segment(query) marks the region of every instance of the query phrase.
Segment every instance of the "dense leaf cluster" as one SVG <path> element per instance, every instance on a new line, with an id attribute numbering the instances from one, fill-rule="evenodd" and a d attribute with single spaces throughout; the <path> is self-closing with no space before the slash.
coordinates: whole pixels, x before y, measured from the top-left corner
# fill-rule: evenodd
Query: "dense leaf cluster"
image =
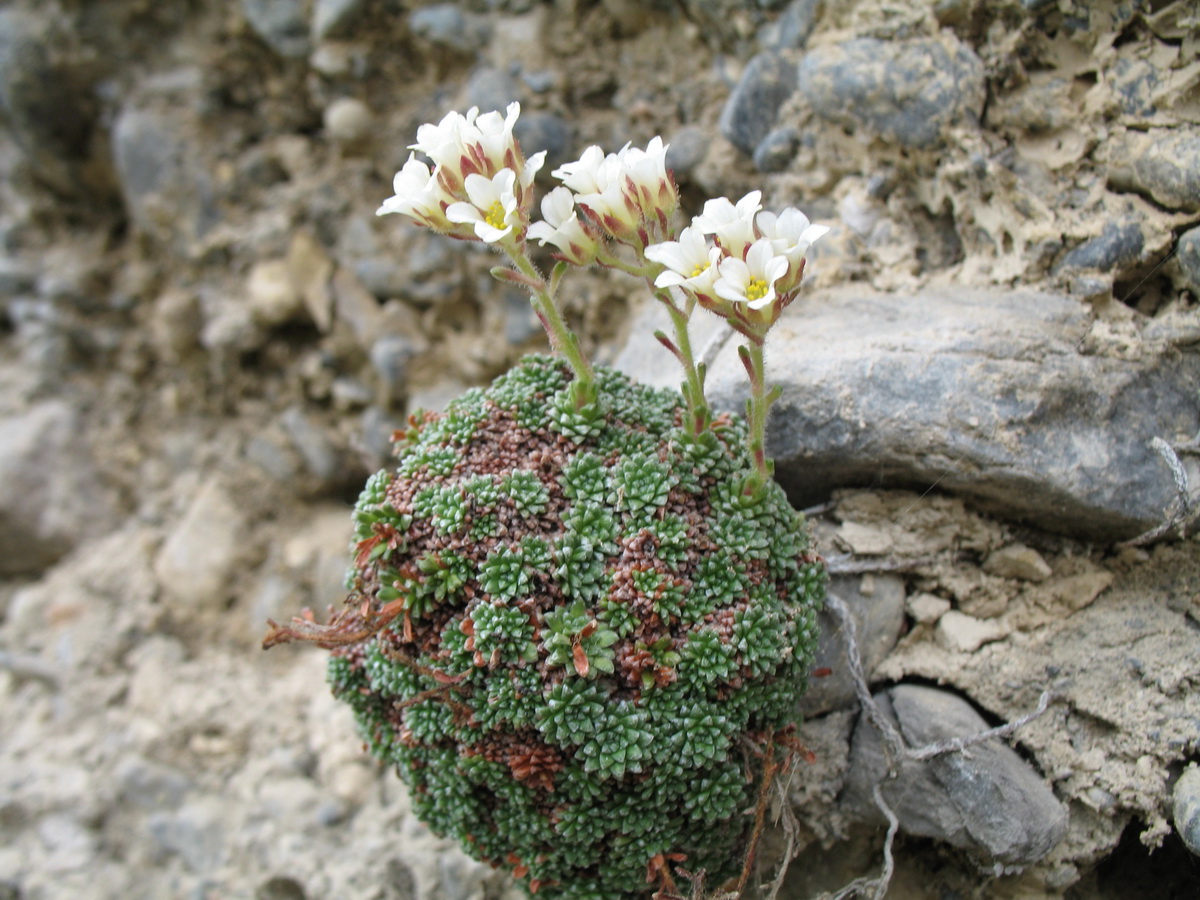
<path id="1" fill-rule="evenodd" d="M 600 369 L 601 399 L 581 412 L 569 407 L 568 372 L 555 360 L 531 356 L 486 391 L 469 391 L 440 416 L 416 417 L 398 440 L 399 467 L 370 479 L 355 510 L 355 558 L 348 609 L 362 609 L 364 627 L 386 605 L 387 626 L 335 651 L 328 673 L 335 694 L 353 707 L 370 752 L 399 767 L 419 816 L 437 833 L 457 838 L 473 856 L 510 869 L 530 890 L 551 898 L 634 898 L 653 889 L 646 876 L 665 860 L 720 877 L 735 869 L 761 762 L 753 751 L 792 720 L 816 643 L 816 614 L 824 593 L 824 569 L 810 549 L 805 524 L 776 486 L 749 500 L 741 488 L 750 470 L 741 423 L 725 418 L 699 440 L 685 435 L 673 395 L 637 386 L 616 372 Z"/>

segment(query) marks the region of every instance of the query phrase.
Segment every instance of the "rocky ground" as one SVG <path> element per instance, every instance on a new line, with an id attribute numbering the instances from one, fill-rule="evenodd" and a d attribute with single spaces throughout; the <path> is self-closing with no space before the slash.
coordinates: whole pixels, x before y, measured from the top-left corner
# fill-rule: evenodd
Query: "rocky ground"
<path id="1" fill-rule="evenodd" d="M 489 254 L 374 215 L 420 124 L 455 109 L 521 102 L 524 149 L 549 151 L 548 171 L 594 142 L 610 149 L 664 135 L 688 213 L 709 197 L 762 189 L 767 208 L 796 205 L 833 230 L 813 254 L 810 287 L 775 334 L 768 365 L 784 392 L 771 427 L 771 450 L 795 505 L 810 510 L 884 718 L 914 747 L 992 727 L 1050 705 L 1010 737 L 904 766 L 883 792 L 900 825 L 890 897 L 1191 898 L 1200 882 L 1200 781 L 1185 768 L 1200 759 L 1200 547 L 1173 529 L 1143 546 L 1123 543 L 1182 514 L 1179 483 L 1194 485 L 1200 404 L 1200 20 L 1189 2 L 697 0 L 475 0 L 453 3 L 360 0 L 15 2 L 0 11 L 0 898 L 462 899 L 511 895 L 508 883 L 414 821 L 400 782 L 363 754 L 349 714 L 327 695 L 321 652 L 258 649 L 265 619 L 338 602 L 349 534 L 348 507 L 410 408 L 434 408 L 544 343 L 524 297 L 491 281 Z M 806 899 L 880 872 L 887 824 L 871 794 L 885 767 L 880 731 L 860 715 L 846 652 L 847 625 L 828 612 L 822 678 L 804 699 L 804 738 L 818 758 L 790 783 L 799 853 L 780 896 Z M 574 281 L 567 312 L 595 354 L 655 383 L 670 367 L 643 344 L 652 317 L 630 281 L 593 271 Z M 714 357 L 711 395 L 736 409 L 743 391 L 730 346 Z"/>

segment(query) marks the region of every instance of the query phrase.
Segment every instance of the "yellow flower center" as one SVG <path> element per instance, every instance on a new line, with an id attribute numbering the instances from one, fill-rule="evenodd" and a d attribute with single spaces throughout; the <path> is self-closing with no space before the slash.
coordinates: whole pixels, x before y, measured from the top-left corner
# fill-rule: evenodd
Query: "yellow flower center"
<path id="1" fill-rule="evenodd" d="M 491 206 L 484 214 L 484 219 L 487 224 L 499 230 L 502 230 L 508 227 L 505 221 L 505 211 L 503 206 L 499 201 L 495 201 Z"/>
<path id="2" fill-rule="evenodd" d="M 703 264 L 697 264 L 693 269 L 689 277 L 694 278 L 698 277 L 710 267 L 710 264 L 707 262 Z"/>
<path id="3" fill-rule="evenodd" d="M 746 296 L 748 301 L 755 301 L 764 297 L 768 292 L 768 287 L 767 283 L 764 279 L 756 278 L 751 278 L 746 289 Z"/>

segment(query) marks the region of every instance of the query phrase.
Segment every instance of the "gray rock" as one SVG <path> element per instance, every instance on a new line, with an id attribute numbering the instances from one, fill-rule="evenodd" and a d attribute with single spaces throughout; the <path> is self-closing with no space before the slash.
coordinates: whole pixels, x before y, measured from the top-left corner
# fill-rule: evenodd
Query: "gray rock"
<path id="1" fill-rule="evenodd" d="M 881 792 L 906 833 L 942 841 L 982 856 L 982 862 L 1021 866 L 1041 859 L 1057 845 L 1065 833 L 1069 814 L 1040 775 L 1011 748 L 997 739 L 970 747 L 969 752 L 944 754 L 924 762 L 906 761 L 900 765 L 898 778 L 885 782 Z M 966 701 L 944 690 L 901 684 L 874 697 L 886 717 L 897 727 L 908 745 L 913 748 L 954 737 L 969 737 L 990 727 Z M 847 815 L 882 825 L 886 822 L 872 800 L 872 787 L 883 778 L 886 769 L 882 737 L 862 715 L 853 739 L 846 789 L 841 802 Z"/>
<path id="2" fill-rule="evenodd" d="M 755 167 L 760 171 L 766 173 L 778 172 L 786 169 L 796 153 L 800 139 L 799 131 L 790 126 L 783 126 L 772 129 L 762 140 L 755 149 L 752 156 Z"/>
<path id="3" fill-rule="evenodd" d="M 159 762 L 152 761 L 135 754 L 124 758 L 117 764 L 114 774 L 120 800 L 124 804 L 130 804 L 144 810 L 177 808 L 192 787 L 192 782 L 184 773 Z"/>
<path id="4" fill-rule="evenodd" d="M 19 415 L 0 419 L 0 533 L 0 575 L 32 574 L 49 566 L 73 548 L 79 540 L 104 528 L 112 522 L 113 504 L 81 439 L 87 431 L 77 412 L 62 401 L 50 400 L 32 406 Z"/>
<path id="5" fill-rule="evenodd" d="M 258 886 L 255 891 L 254 900 L 306 900 L 307 895 L 302 885 L 291 877 L 277 875 L 268 879 Z"/>
<path id="6" fill-rule="evenodd" d="M 844 602 L 853 617 L 860 654 L 867 677 L 886 658 L 897 642 L 904 624 L 905 592 L 903 580 L 894 575 L 871 575 L 867 576 L 833 576 L 828 590 Z M 799 711 L 806 718 L 851 706 L 855 701 L 855 690 L 849 667 L 846 643 L 833 614 L 826 609 L 819 613 L 820 640 L 813 669 L 830 669 L 828 677 L 810 679 L 809 687 L 800 704 Z"/>
<path id="7" fill-rule="evenodd" d="M 465 11 L 456 3 L 442 3 L 413 10 L 409 18 L 409 26 L 414 35 L 436 46 L 462 53 L 470 54 L 481 50 L 490 38 L 491 28 L 488 18 Z"/>
<path id="8" fill-rule="evenodd" d="M 1174 499 L 1174 483 L 1148 442 L 1153 434 L 1194 434 L 1200 425 L 1194 400 L 1200 383 L 1200 362 L 1189 354 L 1129 361 L 1077 352 L 1089 330 L 1086 306 L 1059 295 L 979 289 L 954 293 L 932 289 L 919 295 L 884 294 L 847 286 L 804 295 L 787 311 L 768 342 L 767 378 L 784 389 L 768 427 L 768 450 L 776 460 L 777 475 L 799 508 L 825 500 L 837 487 L 939 485 L 1006 517 L 1102 540 L 1124 539 L 1160 523 L 1161 511 Z M 677 387 L 678 371 L 646 335 L 670 325 L 657 304 L 646 307 L 614 364 L 643 383 L 670 389 Z M 709 399 L 720 409 L 742 412 L 747 394 L 744 373 L 731 338 L 708 372 Z M 693 323 L 693 346 L 704 347 L 717 329 L 716 317 L 702 316 Z"/>
<path id="9" fill-rule="evenodd" d="M 1181 234 L 1178 240 L 1176 250 L 1176 256 L 1180 270 L 1183 275 L 1187 285 L 1194 294 L 1200 296 L 1200 227 L 1195 227 Z"/>
<path id="10" fill-rule="evenodd" d="M 1173 792 L 1173 818 L 1176 829 L 1185 844 L 1192 853 L 1200 856 L 1200 766 L 1193 764 L 1186 769 L 1176 783 Z"/>
<path id="11" fill-rule="evenodd" d="M 341 453 L 328 432 L 299 406 L 291 406 L 279 416 L 280 423 L 303 460 L 308 473 L 317 482 L 318 490 L 333 489 L 344 483 L 348 478 L 353 479 L 354 473 L 348 473 Z"/>
<path id="12" fill-rule="evenodd" d="M 510 347 L 520 347 L 533 338 L 542 334 L 543 330 L 532 308 L 527 294 L 516 290 L 503 292 L 503 309 L 504 339 Z"/>
<path id="13" fill-rule="evenodd" d="M 36 268 L 22 260 L 8 256 L 1 256 L 0 261 L 0 300 L 6 300 L 11 295 L 32 290 L 38 281 L 38 274 Z"/>
<path id="14" fill-rule="evenodd" d="M 168 599 L 183 607 L 216 610 L 225 608 L 227 587 L 243 558 L 243 544 L 246 534 L 246 522 L 242 509 L 217 481 L 211 479 L 198 492 L 163 544 L 154 563 L 155 574 Z"/>
<path id="15" fill-rule="evenodd" d="M 1127 116 L 1146 117 L 1153 116 L 1157 111 L 1154 101 L 1154 95 L 1160 84 L 1160 69 L 1147 60 L 1120 56 L 1113 64 L 1111 70 L 1106 79 L 1113 89 L 1121 109 Z"/>
<path id="16" fill-rule="evenodd" d="M 665 160 L 667 169 L 673 172 L 676 179 L 686 179 L 696 167 L 704 161 L 712 142 L 711 135 L 702 128 L 695 126 L 685 126 L 673 135 L 669 141 Z"/>
<path id="17" fill-rule="evenodd" d="M 366 0 L 315 0 L 312 10 L 311 34 L 314 42 L 348 37 L 357 23 L 366 5 Z"/>
<path id="18" fill-rule="evenodd" d="M 415 900 L 418 896 L 417 884 L 416 879 L 410 867 L 399 858 L 394 858 L 387 861 L 384 900 Z"/>
<path id="19" fill-rule="evenodd" d="M 1171 209 L 1200 210 L 1200 127 L 1180 127 L 1175 129 L 1157 129 L 1147 132 L 1128 132 L 1123 142 L 1115 142 L 1110 165 L 1109 181 L 1117 188 L 1129 187 L 1148 196 L 1161 205 Z"/>
<path id="20" fill-rule="evenodd" d="M 402 335 L 383 335 L 372 345 L 369 356 L 372 366 L 381 383 L 382 402 L 385 406 L 400 402 L 407 393 L 408 364 L 416 354 L 417 350 L 415 343 L 409 338 Z"/>
<path id="21" fill-rule="evenodd" d="M 723 135 L 740 150 L 749 156 L 773 127 L 780 108 L 797 88 L 796 67 L 782 55 L 772 52 L 763 52 L 752 58 L 724 106 L 719 122 L 719 127 Z"/>
<path id="22" fill-rule="evenodd" d="M 880 294 L 849 286 L 805 295 L 790 307 L 768 343 L 767 377 L 784 391 L 772 412 L 767 442 L 780 478 L 798 507 L 822 500 L 837 486 L 938 484 L 1010 519 L 1026 519 L 1040 527 L 1105 540 L 1128 538 L 1158 524 L 1175 495 L 1174 481 L 1149 443 L 1154 435 L 1194 434 L 1200 426 L 1195 400 L 1200 387 L 1200 360 L 1190 353 L 1129 359 L 1081 354 L 1076 348 L 1089 332 L 1090 313 L 1085 304 L 1060 296 L 1026 291 L 930 290 L 914 296 Z M 708 374 L 709 397 L 719 408 L 741 411 L 747 394 L 745 375 L 731 339 Z M 632 373 L 660 386 L 672 386 L 677 375 L 649 359 Z"/>
<path id="23" fill-rule="evenodd" d="M 817 21 L 821 0 L 792 0 L 777 20 L 765 26 L 759 33 L 759 43 L 763 50 L 777 50 L 803 48 Z"/>
<path id="24" fill-rule="evenodd" d="M 473 71 L 464 88 L 464 105 L 478 107 L 481 112 L 496 111 L 504 112 L 510 102 L 521 100 L 521 88 L 519 82 L 511 74 L 489 66 L 484 66 Z"/>
<path id="25" fill-rule="evenodd" d="M 83 183 L 83 170 L 90 153 L 90 139 L 97 113 L 97 103 L 88 85 L 58 59 L 49 28 L 37 17 L 24 11 L 9 9 L 0 11 L 0 110 L 7 128 L 36 177 L 60 193 L 78 193 Z"/>
<path id="26" fill-rule="evenodd" d="M 538 176 L 548 176 L 551 171 L 564 163 L 572 161 L 571 151 L 573 135 L 569 124 L 561 117 L 552 113 L 531 111 L 523 112 L 514 127 L 514 133 L 526 158 L 542 150 L 546 151 L 546 161 Z"/>
<path id="27" fill-rule="evenodd" d="M 1136 222 L 1110 223 L 1105 225 L 1101 234 L 1072 249 L 1060 262 L 1058 269 L 1093 269 L 1101 271 L 1108 271 L 1137 261 L 1144 247 L 1144 239 L 1140 225 Z"/>
<path id="28" fill-rule="evenodd" d="M 390 298 L 404 294 L 411 280 L 408 270 L 393 258 L 382 254 L 357 260 L 353 263 L 353 271 L 359 282 L 374 296 L 380 298 Z"/>
<path id="29" fill-rule="evenodd" d="M 947 129 L 958 123 L 978 121 L 985 97 L 984 67 L 976 55 L 947 31 L 937 37 L 895 41 L 861 38 L 807 52 L 798 66 L 798 89 L 818 116 L 844 127 L 864 127 L 884 138 L 914 148 L 931 148 L 939 142 Z"/>
<path id="30" fill-rule="evenodd" d="M 253 29 L 265 43 L 281 56 L 287 58 L 301 58 L 307 55 L 310 49 L 309 28 L 304 0 L 242 0 L 242 12 Z"/>
<path id="31" fill-rule="evenodd" d="M 363 451 L 369 456 L 368 467 L 375 471 L 387 465 L 394 455 L 392 439 L 393 433 L 404 425 L 403 420 L 376 406 L 367 408 L 362 414 L 360 432 Z"/>
<path id="32" fill-rule="evenodd" d="M 112 131 L 113 153 L 121 191 L 127 209 L 135 224 L 149 235 L 182 248 L 206 234 L 220 219 L 209 176 L 202 167 L 198 153 L 182 139 L 191 129 L 185 112 L 129 107 L 119 115 Z"/>
<path id="33" fill-rule="evenodd" d="M 147 831 L 154 845 L 165 855 L 178 855 L 193 872 L 207 873 L 216 871 L 228 856 L 228 823 L 223 819 L 227 801 L 211 796 L 196 799 L 175 810 L 152 814 L 147 820 Z"/>

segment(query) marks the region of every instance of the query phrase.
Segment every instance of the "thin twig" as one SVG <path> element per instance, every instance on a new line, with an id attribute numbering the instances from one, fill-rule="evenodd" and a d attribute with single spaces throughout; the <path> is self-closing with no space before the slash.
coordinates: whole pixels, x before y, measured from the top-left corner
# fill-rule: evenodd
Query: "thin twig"
<path id="1" fill-rule="evenodd" d="M 910 571 L 919 567 L 935 562 L 934 557 L 928 556 L 910 558 L 884 557 L 873 559 L 855 558 L 850 554 L 825 557 L 826 567 L 829 573 L 834 575 L 849 574 L 858 574 L 878 572 Z"/>
<path id="2" fill-rule="evenodd" d="M 1186 536 L 1186 531 L 1200 516 L 1200 510 L 1193 509 L 1190 485 L 1186 470 L 1173 447 L 1165 440 L 1157 436 L 1151 439 L 1151 445 L 1170 469 L 1176 486 L 1176 496 L 1166 513 L 1167 519 L 1158 526 L 1133 538 L 1118 544 L 1117 548 L 1144 546 L 1156 541 L 1176 528 L 1181 539 Z M 1181 447 L 1182 452 L 1191 453 L 1193 441 Z"/>
<path id="3" fill-rule="evenodd" d="M 1040 695 L 1039 702 L 1035 710 L 1005 724 L 965 738 L 958 737 L 935 742 L 916 748 L 905 750 L 905 758 L 916 761 L 924 761 L 943 754 L 953 752 L 961 752 L 970 747 L 992 739 L 1008 736 L 1045 713 L 1050 703 L 1059 697 L 1052 691 L 1046 690 Z"/>
<path id="4" fill-rule="evenodd" d="M 769 885 L 765 885 L 765 893 L 761 900 L 775 900 L 782 886 L 791 862 L 796 854 L 796 838 L 799 832 L 799 823 L 791 806 L 789 792 L 791 780 L 794 773 L 794 768 L 785 781 L 777 779 L 775 785 L 779 796 L 780 808 L 780 817 L 782 821 L 785 841 L 784 851 L 777 866 L 775 876 Z"/>

